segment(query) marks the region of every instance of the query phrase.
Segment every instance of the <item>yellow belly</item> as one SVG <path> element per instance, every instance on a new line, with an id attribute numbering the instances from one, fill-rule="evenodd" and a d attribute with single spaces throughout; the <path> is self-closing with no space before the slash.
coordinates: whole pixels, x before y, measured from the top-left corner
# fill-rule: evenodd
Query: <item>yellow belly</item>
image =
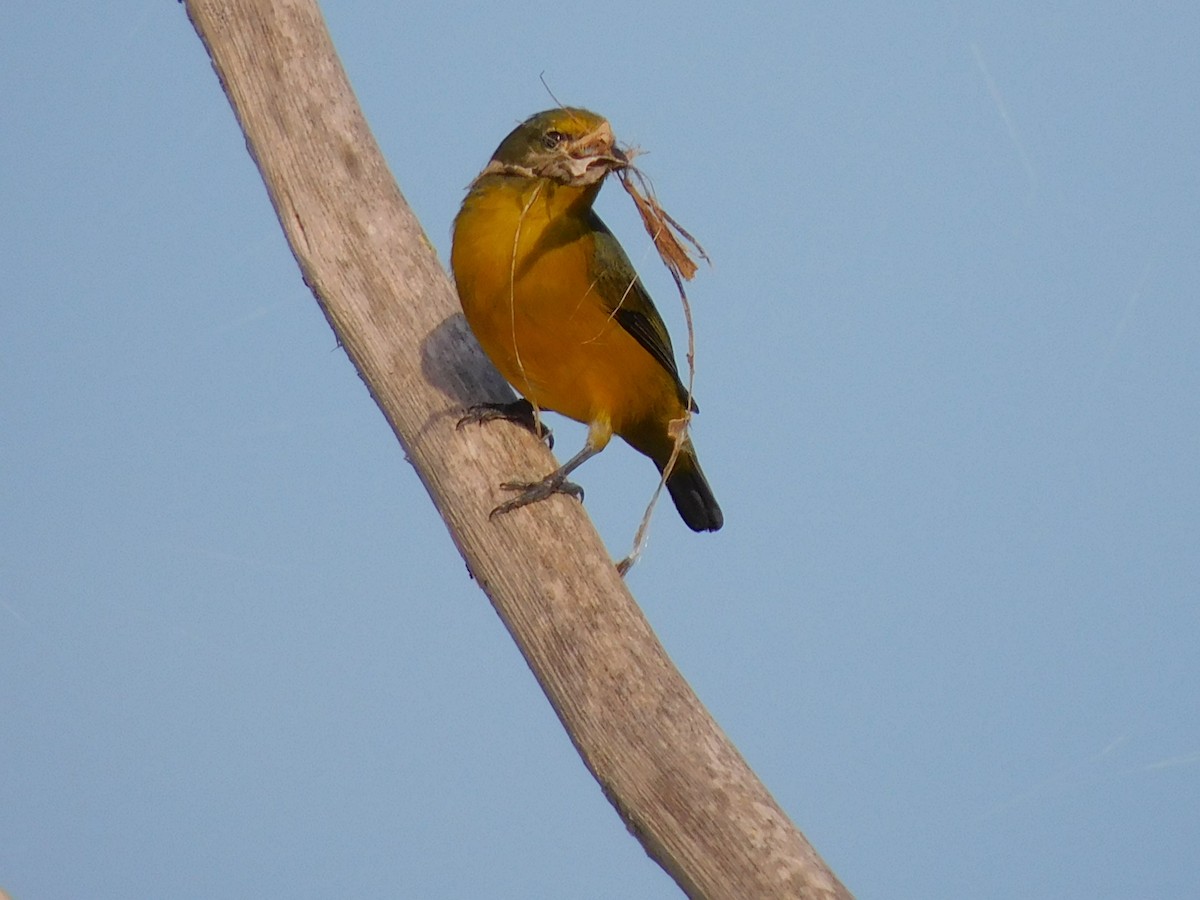
<path id="1" fill-rule="evenodd" d="M 599 297 L 593 278 L 593 242 L 584 219 L 564 214 L 551 197 L 552 187 L 533 191 L 489 191 L 496 196 L 470 197 L 456 221 L 452 264 L 464 313 L 480 344 L 504 377 L 531 402 L 585 423 L 604 423 L 626 438 L 653 422 L 665 432 L 667 422 L 684 414 L 672 376 L 608 313 L 614 304 Z"/>

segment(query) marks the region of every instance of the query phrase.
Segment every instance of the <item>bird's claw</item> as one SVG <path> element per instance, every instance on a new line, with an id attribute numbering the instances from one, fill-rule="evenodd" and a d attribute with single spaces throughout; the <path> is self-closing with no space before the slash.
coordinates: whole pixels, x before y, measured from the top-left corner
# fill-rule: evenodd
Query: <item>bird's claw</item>
<path id="1" fill-rule="evenodd" d="M 533 406 L 528 400 L 523 399 L 510 402 L 487 402 L 473 405 L 467 408 L 464 415 L 458 420 L 456 428 L 460 429 L 467 424 L 481 424 L 496 420 L 510 421 L 517 424 L 533 433 L 547 444 L 548 449 L 553 449 L 554 441 L 551 430 L 542 423 Z"/>
<path id="2" fill-rule="evenodd" d="M 519 495 L 495 507 L 490 514 L 490 518 L 510 512 L 514 510 L 546 499 L 555 494 L 564 494 L 575 498 L 582 502 L 584 495 L 582 487 L 560 476 L 553 475 L 536 482 L 505 482 L 500 485 L 504 490 L 521 491 Z"/>

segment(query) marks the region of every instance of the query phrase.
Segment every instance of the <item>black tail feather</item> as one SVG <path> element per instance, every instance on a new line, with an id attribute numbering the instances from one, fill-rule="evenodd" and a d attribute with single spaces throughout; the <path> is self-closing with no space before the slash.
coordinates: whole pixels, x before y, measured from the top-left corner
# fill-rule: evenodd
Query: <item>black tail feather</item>
<path id="1" fill-rule="evenodd" d="M 690 447 L 678 456 L 675 467 L 666 483 L 670 495 L 683 521 L 694 531 L 717 531 L 723 526 L 723 514 L 702 471 Z"/>

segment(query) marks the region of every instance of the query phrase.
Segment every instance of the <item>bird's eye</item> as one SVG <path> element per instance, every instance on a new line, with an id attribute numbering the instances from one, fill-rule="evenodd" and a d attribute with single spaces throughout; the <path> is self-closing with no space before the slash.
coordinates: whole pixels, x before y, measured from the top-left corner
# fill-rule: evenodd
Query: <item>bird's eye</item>
<path id="1" fill-rule="evenodd" d="M 555 130 L 550 130 L 544 134 L 542 140 L 543 146 L 547 149 L 554 149 L 567 139 L 565 134 Z"/>

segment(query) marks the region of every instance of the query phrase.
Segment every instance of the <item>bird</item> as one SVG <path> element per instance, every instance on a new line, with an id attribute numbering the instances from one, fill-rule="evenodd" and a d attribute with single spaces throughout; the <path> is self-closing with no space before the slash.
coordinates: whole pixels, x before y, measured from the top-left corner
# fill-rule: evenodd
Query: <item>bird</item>
<path id="1" fill-rule="evenodd" d="M 661 474 L 671 461 L 677 432 L 698 409 L 681 380 L 667 328 L 621 245 L 592 207 L 607 175 L 629 167 L 629 155 L 618 147 L 610 123 L 601 115 L 579 107 L 558 107 L 530 116 L 507 135 L 470 186 L 453 224 L 451 266 L 465 319 L 489 360 L 524 399 L 472 406 L 463 421 L 516 420 L 544 436 L 539 411 L 550 410 L 587 425 L 587 441 L 577 454 L 538 482 L 505 482 L 503 486 L 519 494 L 493 509 L 493 514 L 505 513 L 561 492 L 582 498 L 582 489 L 566 479 L 581 464 L 605 448 L 614 434 L 651 459 Z M 665 483 L 683 522 L 694 531 L 716 531 L 723 526 L 723 514 L 700 467 L 692 440 L 685 434 Z"/>

